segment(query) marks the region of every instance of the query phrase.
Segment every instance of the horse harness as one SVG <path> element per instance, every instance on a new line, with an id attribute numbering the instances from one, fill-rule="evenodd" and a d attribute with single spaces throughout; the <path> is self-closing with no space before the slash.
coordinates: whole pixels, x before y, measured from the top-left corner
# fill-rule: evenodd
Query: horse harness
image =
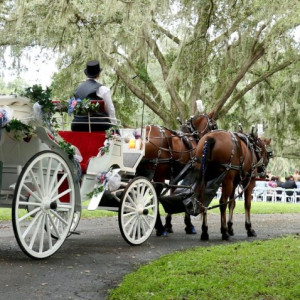
<path id="1" fill-rule="evenodd" d="M 178 151 L 173 150 L 170 143 L 170 140 L 175 137 L 179 137 L 184 145 L 188 150 L 184 150 L 180 151 L 181 157 L 178 158 L 178 162 L 179 161 L 184 153 L 189 153 L 190 155 L 190 159 L 192 159 L 192 151 L 196 149 L 192 146 L 192 140 L 195 140 L 192 133 L 185 133 L 181 131 L 177 131 L 171 130 L 161 126 L 155 126 L 160 129 L 159 130 L 160 132 L 160 136 L 156 137 L 150 137 L 150 130 L 148 135 L 146 138 L 146 142 L 150 143 L 155 146 L 157 147 L 157 157 L 153 159 L 149 159 L 143 158 L 143 162 L 148 162 L 154 164 L 155 168 L 158 164 L 164 163 L 168 163 L 177 161 L 173 158 L 173 153 Z M 165 151 L 169 153 L 169 157 L 167 158 L 161 158 L 161 155 L 163 151 Z M 156 139 L 160 140 L 160 145 L 157 145 L 152 142 L 151 139 Z M 167 147 L 163 147 L 163 143 L 166 139 L 167 143 Z M 169 131 L 171 134 L 171 136 L 167 136 L 166 131 Z"/>
<path id="2" fill-rule="evenodd" d="M 256 169 L 261 172 L 256 175 L 263 176 L 265 173 L 265 165 L 263 161 L 263 158 L 261 154 L 262 150 L 258 145 L 255 137 L 251 135 L 246 135 L 242 133 L 234 133 L 230 132 L 233 141 L 233 145 L 229 162 L 225 164 L 221 164 L 227 171 L 230 169 L 235 170 L 240 172 L 240 176 L 242 181 L 248 178 L 250 179 L 256 176 L 253 171 Z M 242 148 L 240 141 L 244 142 L 250 151 L 251 155 L 251 165 L 250 172 L 246 172 L 243 170 L 245 159 L 246 161 L 247 155 L 243 158 L 241 150 Z M 240 162 L 240 165 L 232 165 L 232 160 L 235 154 L 235 147 L 238 153 Z M 254 162 L 254 156 L 257 160 L 257 163 Z"/>
<path id="3" fill-rule="evenodd" d="M 226 170 L 218 177 L 210 183 L 218 187 L 221 182 L 229 170 L 235 170 L 240 172 L 240 182 L 244 181 L 248 179 L 246 186 L 242 188 L 241 192 L 231 199 L 223 203 L 216 205 L 207 207 L 200 202 L 200 205 L 205 211 L 213 209 L 229 203 L 242 195 L 242 194 L 248 187 L 250 183 L 252 178 L 255 177 L 254 172 L 255 168 L 259 169 L 261 168 L 262 172 L 257 175 L 265 175 L 266 166 L 263 161 L 261 154 L 262 149 L 257 145 L 256 138 L 252 135 L 246 135 L 242 133 L 234 133 L 230 132 L 232 138 L 233 146 L 231 152 L 230 158 L 228 163 L 220 164 Z M 244 163 L 247 157 L 243 158 L 242 155 L 242 150 L 241 141 L 245 143 L 251 154 L 251 164 L 250 173 L 244 172 L 243 167 L 244 167 Z M 232 165 L 232 160 L 235 154 L 235 147 L 238 153 L 240 162 L 240 165 Z M 206 154 L 204 145 L 202 158 L 197 157 L 196 160 L 203 164 L 203 159 L 205 159 Z M 272 149 L 267 152 L 267 159 L 273 156 L 272 153 Z M 258 159 L 256 165 L 254 162 L 254 155 Z"/>
<path id="4" fill-rule="evenodd" d="M 214 119 L 211 119 L 208 115 L 203 113 L 202 115 L 207 119 L 206 127 L 201 131 L 199 131 L 195 128 L 194 121 L 198 116 L 193 116 L 183 125 L 181 127 L 182 130 L 175 131 L 161 126 L 157 126 L 160 132 L 160 137 L 151 137 L 151 139 L 155 138 L 161 140 L 161 145 L 157 147 L 158 149 L 158 154 L 157 158 L 153 159 L 146 159 L 149 163 L 154 163 L 155 166 L 160 163 L 168 163 L 173 161 L 173 157 L 172 153 L 175 152 L 172 148 L 169 140 L 175 137 L 179 137 L 184 145 L 189 150 L 179 152 L 183 155 L 184 152 L 189 152 L 190 156 L 190 160 L 193 160 L 192 151 L 196 149 L 193 146 L 191 141 L 194 140 L 197 144 L 200 139 L 200 135 L 202 136 L 206 132 L 218 129 L 217 128 L 217 125 Z M 166 151 L 170 153 L 170 158 L 160 158 L 162 151 Z M 164 148 L 162 144 L 164 139 L 166 139 L 168 143 L 168 148 Z M 146 136 L 146 141 L 156 146 L 155 144 L 151 142 L 150 137 L 150 130 L 147 138 Z M 169 137 L 166 135 L 166 131 L 169 131 L 173 136 Z M 188 132 L 184 132 L 182 128 L 187 128 Z"/>
<path id="5" fill-rule="evenodd" d="M 193 116 L 186 122 L 185 126 L 188 128 L 189 132 L 197 138 L 197 142 L 199 142 L 200 138 L 199 137 L 203 135 L 206 131 L 207 132 L 219 129 L 218 128 L 217 125 L 214 119 L 209 117 L 208 115 L 203 113 L 203 114 L 201 115 L 205 117 L 207 121 L 206 126 L 203 130 L 199 132 L 195 127 L 194 125 L 194 121 L 197 116 Z"/>

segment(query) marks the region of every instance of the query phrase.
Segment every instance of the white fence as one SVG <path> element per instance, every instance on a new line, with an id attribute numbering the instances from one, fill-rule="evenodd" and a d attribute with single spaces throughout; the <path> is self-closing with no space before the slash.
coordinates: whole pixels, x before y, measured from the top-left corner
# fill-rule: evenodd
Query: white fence
<path id="1" fill-rule="evenodd" d="M 260 187 L 256 187 L 253 189 L 252 196 L 252 201 L 270 202 L 274 202 L 291 203 L 300 204 L 300 189 L 286 189 L 282 188 Z M 220 199 L 221 195 L 221 188 L 219 188 L 217 192 L 216 197 L 218 199 Z M 244 200 L 244 195 L 241 196 L 243 197 L 239 197 L 235 200 Z"/>
<path id="2" fill-rule="evenodd" d="M 286 189 L 282 188 L 260 187 L 255 187 L 253 191 L 253 201 L 274 202 L 291 203 L 295 203 L 300 204 L 300 189 Z"/>

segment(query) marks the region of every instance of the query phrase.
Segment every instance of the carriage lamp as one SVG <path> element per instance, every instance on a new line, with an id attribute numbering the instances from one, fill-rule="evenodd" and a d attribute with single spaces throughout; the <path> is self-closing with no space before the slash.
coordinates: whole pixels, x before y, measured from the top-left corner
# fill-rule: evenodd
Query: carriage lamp
<path id="1" fill-rule="evenodd" d="M 136 143 L 135 139 L 130 139 L 129 142 L 129 149 L 135 149 L 135 141 Z"/>

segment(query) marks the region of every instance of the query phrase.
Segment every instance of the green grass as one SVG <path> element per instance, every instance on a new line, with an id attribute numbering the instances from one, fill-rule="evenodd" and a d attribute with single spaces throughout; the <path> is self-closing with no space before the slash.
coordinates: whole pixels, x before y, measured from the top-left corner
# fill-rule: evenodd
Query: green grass
<path id="1" fill-rule="evenodd" d="M 300 236 L 289 236 L 283 238 L 265 241 L 245 242 L 224 246 L 198 247 L 194 249 L 167 255 L 147 265 L 140 267 L 136 272 L 126 275 L 120 286 L 110 292 L 109 300 L 123 299 L 121 300 L 148 299 L 158 300 L 165 299 L 181 300 L 212 299 L 228 299 L 232 300 L 249 299 L 300 299 Z"/>
<path id="2" fill-rule="evenodd" d="M 283 213 L 281 214 L 288 213 L 300 213 L 300 204 L 278 203 L 253 202 L 252 202 L 251 213 L 254 214 L 264 214 Z M 89 211 L 86 209 L 82 209 L 82 218 L 96 218 L 101 217 L 114 216 L 118 214 L 115 212 L 101 210 Z M 0 220 L 11 220 L 11 208 L 0 208 Z M 244 213 L 244 201 L 237 201 L 234 213 L 238 214 L 239 213 Z M 219 207 L 209 211 L 208 213 L 219 214 Z M 219 204 L 217 200 L 213 200 L 211 205 Z M 162 207 L 160 207 L 160 211 L 162 215 L 166 215 L 165 214 Z M 83 206 L 88 206 L 88 200 L 87 202 L 83 202 Z"/>
<path id="3" fill-rule="evenodd" d="M 300 213 L 300 204 L 283 203 L 277 202 L 279 203 L 261 202 L 252 202 L 251 209 L 251 213 L 254 214 L 264 214 L 285 213 Z M 236 202 L 236 206 L 234 212 L 235 213 L 244 213 L 244 201 L 239 200 L 237 201 Z M 219 208 L 215 208 L 217 209 L 210 210 L 209 212 L 219 214 Z M 218 202 L 217 200 L 213 200 L 211 204 L 211 205 L 215 205 L 219 203 Z"/>

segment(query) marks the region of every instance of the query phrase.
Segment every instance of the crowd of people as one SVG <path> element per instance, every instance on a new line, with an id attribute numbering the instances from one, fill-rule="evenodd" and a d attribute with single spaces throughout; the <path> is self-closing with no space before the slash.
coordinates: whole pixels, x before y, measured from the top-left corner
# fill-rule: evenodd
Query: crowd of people
<path id="1" fill-rule="evenodd" d="M 286 189 L 300 189 L 300 170 L 299 172 L 298 170 L 294 172 L 293 175 L 286 176 L 284 182 L 283 179 L 282 181 L 280 176 L 275 176 L 270 173 L 268 174 L 267 179 L 268 179 L 266 182 L 267 186 L 274 188 L 279 187 Z"/>
<path id="2" fill-rule="evenodd" d="M 261 190 L 262 195 L 263 194 L 263 190 L 265 190 L 269 188 L 273 189 L 274 188 L 280 188 L 285 190 L 285 194 L 287 198 L 287 202 L 289 201 L 288 197 L 291 197 L 294 193 L 295 188 L 297 190 L 295 194 L 300 195 L 300 171 L 295 171 L 292 175 L 286 176 L 284 180 L 282 180 L 280 176 L 276 176 L 270 173 L 267 174 L 267 176 L 266 180 L 260 180 L 256 181 L 256 189 Z M 277 190 L 276 191 L 276 199 L 279 200 L 281 199 L 280 196 L 283 192 L 279 189 Z"/>

